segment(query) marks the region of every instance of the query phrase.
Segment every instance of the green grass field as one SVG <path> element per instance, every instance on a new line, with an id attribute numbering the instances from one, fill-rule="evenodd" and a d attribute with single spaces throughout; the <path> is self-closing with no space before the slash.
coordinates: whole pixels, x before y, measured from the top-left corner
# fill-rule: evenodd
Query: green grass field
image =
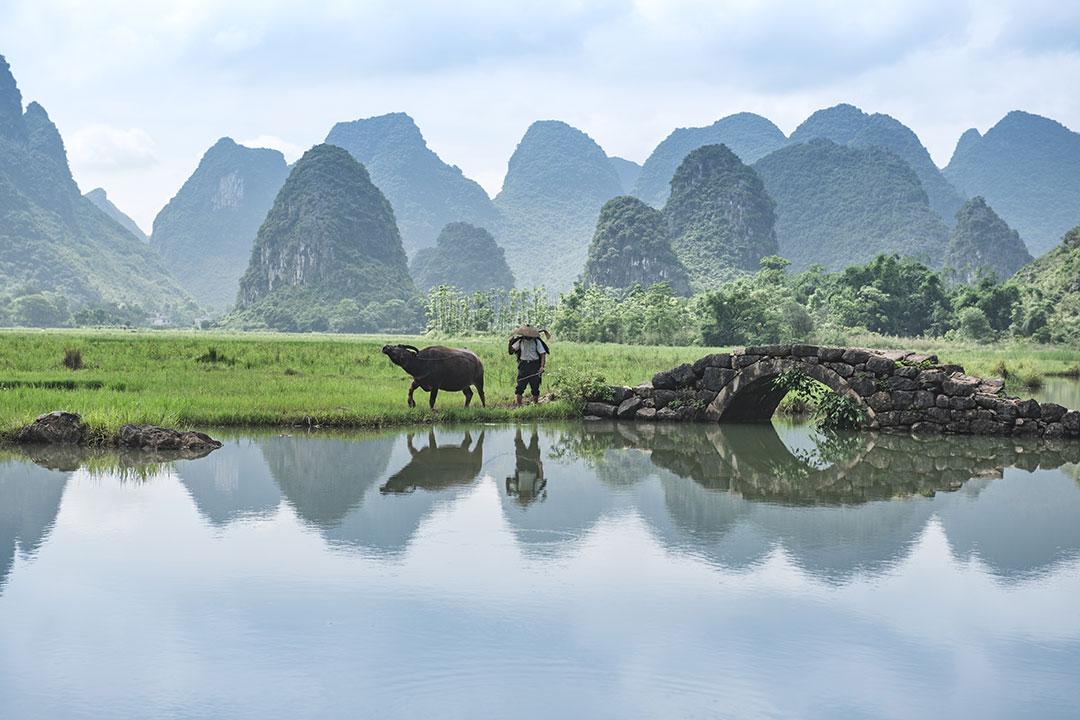
<path id="1" fill-rule="evenodd" d="M 78 411 L 100 437 L 128 422 L 151 423 L 182 428 L 238 426 L 274 426 L 373 427 L 428 422 L 528 420 L 562 418 L 574 414 L 566 399 L 518 409 L 512 406 L 514 359 L 506 354 L 504 338 L 441 339 L 327 335 L 239 334 L 162 331 L 56 331 L 0 330 L 0 434 L 8 434 L 45 411 L 60 410 Z M 485 361 L 488 407 L 464 409 L 461 393 L 441 393 L 435 413 L 428 410 L 426 393 L 417 392 L 417 409 L 408 409 L 405 396 L 411 380 L 380 352 L 387 341 L 469 347 Z M 637 384 L 657 372 L 715 350 L 699 347 L 667 348 L 558 342 L 554 342 L 544 393 L 582 375 L 599 375 L 612 384 Z M 993 375 L 1002 361 L 1012 374 L 1051 374 L 1069 371 L 1080 365 L 1080 350 L 1023 346 L 941 346 L 913 340 L 903 346 L 937 352 L 944 360 L 964 364 L 971 373 Z M 62 365 L 67 348 L 79 349 L 85 368 L 73 371 Z M 859 339 L 865 344 L 887 345 L 882 339 Z M 199 361 L 213 350 L 218 359 L 213 362 Z"/>

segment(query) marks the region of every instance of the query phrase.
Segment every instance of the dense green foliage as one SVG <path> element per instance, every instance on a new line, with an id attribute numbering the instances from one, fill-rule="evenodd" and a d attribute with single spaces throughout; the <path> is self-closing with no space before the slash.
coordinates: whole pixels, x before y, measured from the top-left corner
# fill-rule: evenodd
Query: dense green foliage
<path id="1" fill-rule="evenodd" d="M 1050 119 L 1018 111 L 1009 113 L 982 137 L 974 130 L 965 131 L 944 174 L 956 187 L 971 195 L 982 195 L 1002 218 L 1020 233 L 1033 255 L 1039 256 L 1055 246 L 1066 231 L 1080 223 L 1080 135 Z"/>
<path id="2" fill-rule="evenodd" d="M 754 164 L 776 206 L 776 233 L 781 255 L 791 260 L 795 269 L 804 269 L 818 263 L 833 271 L 852 264 L 868 262 L 880 253 L 896 253 L 917 258 L 935 267 L 941 264 L 948 235 L 947 227 L 932 210 L 918 178 L 908 165 L 891 153 L 874 147 L 858 148 L 838 145 L 830 140 L 818 139 L 780 149 Z"/>
<path id="3" fill-rule="evenodd" d="M 382 315 L 386 302 L 399 301 L 390 307 L 403 310 L 416 301 L 414 287 L 408 272 L 405 255 L 389 203 L 371 181 L 364 167 L 343 149 L 329 145 L 317 145 L 306 153 L 294 166 L 257 235 L 249 266 L 241 281 L 238 309 L 228 320 L 228 326 L 290 330 L 328 329 L 333 312 L 352 310 L 347 300 L 370 315 Z M 386 328 L 406 329 L 418 318 L 408 314 Z"/>
<path id="4" fill-rule="evenodd" d="M 615 156 L 610 156 L 609 161 L 619 178 L 622 193 L 628 194 L 632 191 L 642 170 L 642 166 L 637 163 L 627 159 Z"/>
<path id="5" fill-rule="evenodd" d="M 689 278 L 686 270 L 673 251 L 667 225 L 661 213 L 638 199 L 628 196 L 620 196 L 606 202 L 600 212 L 583 275 L 584 284 L 624 289 L 637 285 L 648 286 L 665 281 L 679 295 L 690 294 Z"/>
<path id="6" fill-rule="evenodd" d="M 223 137 L 205 152 L 194 172 L 155 219 L 150 243 L 168 264 L 177 279 L 206 311 L 220 315 L 234 305 L 241 277 L 248 265 L 255 237 L 288 173 L 284 156 L 276 150 L 247 148 Z"/>
<path id="7" fill-rule="evenodd" d="M 429 290 L 426 308 L 427 331 L 432 334 L 453 336 L 486 333 L 508 334 L 524 322 L 539 328 L 548 328 L 553 323 L 555 308 L 543 287 L 528 290 L 496 289 L 483 292 L 466 293 L 449 286 L 444 285 Z"/>
<path id="8" fill-rule="evenodd" d="M 1018 332 L 1024 335 L 1030 335 L 1043 342 L 1080 343 L 1080 227 L 1075 227 L 1067 233 L 1059 246 L 1020 270 L 1008 283 L 1021 294 L 1020 307 L 1013 315 Z"/>
<path id="9" fill-rule="evenodd" d="M 878 113 L 870 115 L 847 103 L 814 112 L 790 136 L 791 143 L 804 143 L 816 138 L 826 138 L 838 144 L 856 147 L 876 147 L 891 152 L 907 163 L 917 176 L 927 194 L 930 206 L 945 223 L 951 224 L 964 199 L 945 177 L 932 160 L 929 153 L 912 130 L 891 116 Z"/>
<path id="10" fill-rule="evenodd" d="M 858 402 L 848 395 L 838 393 L 812 378 L 801 369 L 795 368 L 781 373 L 772 380 L 773 386 L 790 393 L 795 393 L 799 400 L 806 405 L 813 408 L 813 416 L 819 428 L 826 431 L 853 430 L 860 428 L 864 420 L 864 414 Z"/>
<path id="11" fill-rule="evenodd" d="M 561 296 L 556 312 L 555 330 L 558 337 L 584 342 L 596 342 L 680 346 L 700 342 L 699 331 L 700 303 L 692 303 L 686 298 L 674 295 L 667 283 L 659 283 L 646 288 L 638 285 L 622 290 L 607 287 L 578 285 L 570 292 Z"/>
<path id="12" fill-rule="evenodd" d="M 133 220 L 108 199 L 106 191 L 102 188 L 96 188 L 83 195 L 107 216 L 116 222 L 122 227 L 144 243 L 150 239 Z"/>
<path id="13" fill-rule="evenodd" d="M 419 249 L 410 264 L 410 272 L 418 289 L 424 293 L 440 284 L 453 286 L 466 293 L 480 292 L 492 289 L 512 289 L 515 283 L 514 277 L 506 262 L 504 252 L 487 230 L 462 222 L 453 222 L 443 228 L 437 239 L 435 247 Z"/>
<path id="14" fill-rule="evenodd" d="M 5 61 L 0 55 L 0 307 L 14 307 L 19 317 L 20 298 L 27 296 L 56 296 L 58 305 L 73 310 L 104 305 L 135 306 L 174 322 L 187 322 L 197 312 L 190 298 L 173 280 L 155 253 L 81 195 L 72 177 L 61 136 L 42 107 L 32 102 L 23 112 L 21 95 Z M 33 298 L 29 305 L 41 305 L 40 298 Z M 62 320 L 63 311 L 51 320 Z"/>
<path id="15" fill-rule="evenodd" d="M 503 217 L 500 227 L 492 229 L 506 251 L 507 260 L 520 286 L 529 287 L 543 285 L 554 291 L 569 290 L 585 265 L 587 251 L 601 207 L 608 200 L 622 193 L 619 177 L 603 150 L 586 134 L 564 123 L 556 121 L 540 121 L 531 125 L 510 159 L 502 190 L 494 200 Z"/>
<path id="16" fill-rule="evenodd" d="M 980 276 L 990 274 L 1003 281 L 1013 275 L 1018 269 L 1033 259 L 1017 232 L 1009 227 L 982 198 L 978 196 L 967 201 L 957 213 L 955 225 L 951 234 L 945 257 L 945 266 L 954 280 L 964 283 L 976 282 Z"/>
<path id="17" fill-rule="evenodd" d="M 466 177 L 458 167 L 446 164 L 431 150 L 411 117 L 403 112 L 335 124 L 325 142 L 346 149 L 367 169 L 373 182 L 384 194 L 393 208 L 406 252 L 411 256 L 420 248 L 432 246 L 443 227 L 451 222 L 462 221 L 483 227 L 494 227 L 497 213 L 492 202 L 480 185 Z"/>
<path id="18" fill-rule="evenodd" d="M 671 236 L 672 248 L 689 273 L 693 289 L 706 290 L 742 271 L 754 271 L 763 257 L 777 253 L 774 204 L 758 174 L 724 145 L 706 145 L 691 152 L 680 164 L 671 182 L 671 192 L 663 211 Z"/>
<path id="19" fill-rule="evenodd" d="M 783 132 L 770 121 L 758 115 L 744 112 L 725 117 L 706 127 L 676 129 L 655 148 L 644 164 L 632 194 L 657 208 L 663 207 L 670 193 L 670 183 L 678 167 L 690 152 L 706 145 L 725 144 L 745 163 L 749 164 L 783 146 L 787 142 Z"/>

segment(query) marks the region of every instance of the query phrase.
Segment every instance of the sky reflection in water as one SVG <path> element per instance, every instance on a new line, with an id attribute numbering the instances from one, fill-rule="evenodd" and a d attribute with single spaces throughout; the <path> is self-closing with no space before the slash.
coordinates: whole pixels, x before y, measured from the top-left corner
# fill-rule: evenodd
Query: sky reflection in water
<path id="1" fill-rule="evenodd" d="M 928 440 L 862 435 L 826 441 L 803 427 L 676 427 L 599 424 L 590 426 L 478 427 L 356 437 L 242 437 L 204 458 L 145 466 L 143 459 L 87 458 L 37 451 L 0 462 L 0 717 L 235 717 L 717 717 L 1074 717 L 1080 698 L 1080 487 L 1076 482 L 1080 444 L 1042 445 L 973 438 Z"/>

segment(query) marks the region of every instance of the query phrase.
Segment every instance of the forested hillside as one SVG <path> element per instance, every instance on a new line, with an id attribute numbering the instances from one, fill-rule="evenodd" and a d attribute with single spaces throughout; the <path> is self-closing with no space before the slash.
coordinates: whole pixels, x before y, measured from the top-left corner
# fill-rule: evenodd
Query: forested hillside
<path id="1" fill-rule="evenodd" d="M 255 237 L 288 173 L 284 157 L 279 151 L 244 147 L 227 138 L 222 138 L 206 151 L 194 172 L 155 219 L 150 243 L 165 260 L 179 281 L 205 310 L 214 314 L 224 313 L 235 304 L 240 278 L 248 266 Z"/>
<path id="2" fill-rule="evenodd" d="M 506 261 L 503 249 L 498 246 L 494 237 L 485 229 L 462 222 L 455 222 L 447 225 L 438 236 L 434 247 L 419 249 L 410 264 L 410 272 L 418 289 L 423 293 L 438 285 L 451 285 L 466 293 L 498 289 L 512 289 L 516 281 Z"/>
<path id="3" fill-rule="evenodd" d="M 924 189 L 912 169 L 895 155 L 879 148 L 842 146 L 824 138 L 783 148 L 753 164 L 776 205 L 776 232 L 780 254 L 791 260 L 795 269 L 803 269 L 817 263 L 836 271 L 852 264 L 867 262 L 882 253 L 914 257 L 934 267 L 941 265 L 948 236 L 947 226 L 931 209 Z"/>
<path id="4" fill-rule="evenodd" d="M 502 189 L 494 202 L 503 215 L 495 234 L 506 251 L 507 260 L 521 287 L 543 286 L 556 291 L 567 290 L 581 273 L 600 209 L 606 201 L 622 193 L 620 179 L 602 148 L 585 133 L 560 121 L 539 121 L 530 126 L 510 159 Z"/>
<path id="5" fill-rule="evenodd" d="M 420 248 L 432 246 L 443 227 L 450 222 L 462 221 L 485 227 L 493 227 L 497 213 L 490 199 L 480 185 L 465 176 L 458 167 L 446 163 L 430 149 L 412 118 L 403 112 L 335 124 L 325 142 L 347 149 L 367 169 L 373 182 L 389 200 L 394 211 L 406 252 L 411 255 Z"/>
<path id="6" fill-rule="evenodd" d="M 787 141 L 782 131 L 766 118 L 746 112 L 725 117 L 706 127 L 679 128 L 674 131 L 657 146 L 646 160 L 632 194 L 657 208 L 663 207 L 670 192 L 670 184 L 677 168 L 690 152 L 705 145 L 714 144 L 724 144 L 736 154 L 744 163 L 749 164 L 783 146 Z"/>
<path id="7" fill-rule="evenodd" d="M 966 202 L 957 213 L 956 223 L 951 234 L 945 257 L 945 266 L 955 281 L 970 283 L 977 281 L 980 276 L 989 274 L 1000 280 L 1007 279 L 1023 266 L 1031 261 L 1032 257 L 1017 232 L 1009 227 L 982 198 L 977 196 Z"/>
<path id="8" fill-rule="evenodd" d="M 371 180 L 366 170 L 346 150 L 326 144 L 313 147 L 295 164 L 258 233 L 248 269 L 241 280 L 237 311 L 229 320 L 234 327 L 265 327 L 282 330 L 385 330 L 411 328 L 418 322 L 408 303 L 415 301 L 415 291 L 390 204 Z"/>
<path id="9" fill-rule="evenodd" d="M 157 255 L 145 244 L 83 197 L 72 177 L 61 137 L 42 106 L 32 102 L 23 111 L 21 95 L 5 59 L 0 55 L 0 322 L 41 326 L 70 324 L 82 313 L 95 310 L 108 317 L 131 321 L 158 315 L 171 322 L 188 322 L 197 311 L 187 294 L 176 284 Z"/>
<path id="10" fill-rule="evenodd" d="M 982 196 L 1009 225 L 1018 231 L 1036 257 L 1056 246 L 1065 232 L 1080 223 L 1080 135 L 1050 119 L 1019 111 L 1012 111 L 981 137 L 976 130 L 965 131 L 944 173 L 956 186 L 969 194 Z"/>

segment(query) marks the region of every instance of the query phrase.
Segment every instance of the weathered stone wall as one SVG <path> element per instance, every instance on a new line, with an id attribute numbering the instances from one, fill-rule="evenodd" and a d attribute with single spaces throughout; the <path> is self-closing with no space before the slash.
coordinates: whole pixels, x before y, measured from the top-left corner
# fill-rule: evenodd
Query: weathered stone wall
<path id="1" fill-rule="evenodd" d="M 786 370 L 799 369 L 838 392 L 853 398 L 863 409 L 866 429 L 984 435 L 1080 437 L 1080 412 L 1052 404 L 1006 396 L 1001 380 L 968 376 L 960 365 L 940 364 L 936 356 L 909 352 L 802 345 L 773 345 L 739 348 L 729 354 L 713 354 L 653 376 L 652 380 L 635 387 L 611 387 L 604 397 L 591 398 L 584 409 L 587 418 L 616 418 L 654 421 L 767 422 L 787 392 L 773 387 L 773 378 Z"/>

